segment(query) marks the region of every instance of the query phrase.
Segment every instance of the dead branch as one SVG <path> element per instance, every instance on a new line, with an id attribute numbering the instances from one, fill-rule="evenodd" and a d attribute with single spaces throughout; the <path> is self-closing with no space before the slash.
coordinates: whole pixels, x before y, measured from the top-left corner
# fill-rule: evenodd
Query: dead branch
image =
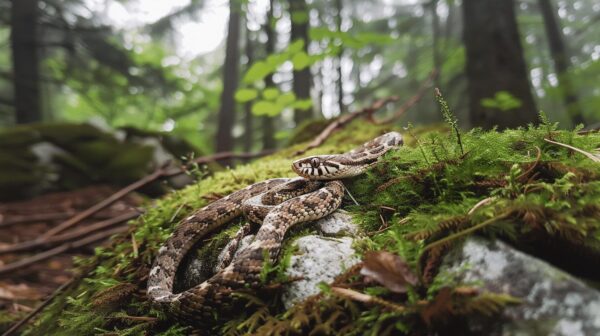
<path id="1" fill-rule="evenodd" d="M 115 228 L 97 233 L 77 241 L 66 243 L 57 247 L 18 261 L 0 267 L 0 277 L 8 273 L 21 269 L 30 265 L 50 258 L 68 251 L 77 249 L 107 238 L 113 235 L 124 232 L 128 230 L 128 226 L 120 226 Z"/>
<path id="2" fill-rule="evenodd" d="M 18 329 L 32 319 L 36 315 L 44 308 L 50 304 L 59 294 L 73 283 L 74 283 L 75 279 L 71 279 L 62 285 L 57 289 L 41 304 L 32 311 L 24 318 L 15 324 L 5 332 L 1 336 L 10 336 L 16 333 Z"/>
<path id="3" fill-rule="evenodd" d="M 47 232 L 39 238 L 45 240 L 75 225 L 122 198 L 131 192 L 136 190 L 162 177 L 166 176 L 166 171 L 164 167 L 161 167 L 149 175 L 119 190 L 107 198 L 87 209 L 70 218 L 70 219 L 47 231 Z"/>
<path id="4" fill-rule="evenodd" d="M 391 96 L 377 101 L 370 106 L 355 112 L 343 115 L 339 117 L 331 123 L 305 148 L 297 151 L 293 153 L 293 156 L 303 155 L 307 151 L 321 145 L 332 135 L 334 131 L 342 127 L 358 117 L 365 116 L 372 122 L 379 125 L 392 122 L 400 117 L 423 97 L 426 91 L 438 74 L 438 70 L 433 70 L 420 87 L 416 94 L 410 98 L 403 104 L 398 109 L 393 115 L 385 119 L 378 121 L 373 118 L 373 114 L 389 103 L 398 101 L 399 97 L 395 96 Z"/>
<path id="5" fill-rule="evenodd" d="M 130 211 L 112 218 L 95 223 L 61 235 L 57 235 L 46 239 L 39 239 L 27 241 L 9 246 L 5 248 L 0 248 L 0 255 L 10 253 L 28 251 L 44 247 L 48 247 L 76 239 L 83 237 L 89 233 L 107 228 L 127 221 L 131 219 L 136 218 L 141 214 L 139 211 Z"/>
<path id="6" fill-rule="evenodd" d="M 59 220 L 64 220 L 72 216 L 73 216 L 74 212 L 64 212 L 62 213 L 52 213 L 32 214 L 24 216 L 13 216 L 9 219 L 0 219 L 0 228 L 14 225 L 19 224 L 35 222 L 43 222 Z"/>
<path id="7" fill-rule="evenodd" d="M 107 198 L 55 227 L 51 229 L 42 236 L 41 239 L 47 239 L 75 225 L 99 211 L 110 205 L 130 193 L 159 179 L 171 177 L 177 175 L 182 174 L 194 164 L 203 164 L 214 161 L 232 158 L 250 158 L 268 155 L 274 151 L 271 150 L 254 153 L 238 153 L 228 152 L 218 153 L 206 156 L 200 157 L 188 163 L 183 167 L 178 167 L 167 169 L 165 165 L 159 168 L 152 173 L 129 185 L 119 190 Z"/>
<path id="8" fill-rule="evenodd" d="M 356 118 L 362 116 L 367 116 L 371 115 L 375 112 L 380 109 L 388 103 L 397 101 L 400 98 L 396 96 L 391 96 L 377 101 L 370 106 L 362 109 L 358 111 L 343 115 L 328 125 L 306 148 L 297 151 L 293 153 L 293 156 L 302 155 L 307 151 L 311 149 L 315 148 L 319 146 L 336 130 L 340 128 Z"/>
<path id="9" fill-rule="evenodd" d="M 373 117 L 373 113 L 369 114 L 369 119 L 374 123 L 378 125 L 390 123 L 398 119 L 412 107 L 422 99 L 426 92 L 431 86 L 434 80 L 438 77 L 439 71 L 435 68 L 422 83 L 416 93 L 402 104 L 396 111 L 393 115 L 381 120 L 375 120 Z"/>
<path id="10" fill-rule="evenodd" d="M 65 220 L 75 215 L 77 213 L 73 211 L 66 211 L 68 212 L 56 213 L 49 213 L 33 214 L 17 216 L 12 216 L 4 220 L 0 220 L 0 228 L 12 226 L 20 224 L 25 224 L 39 222 L 48 222 L 61 220 Z M 108 219 L 112 217 L 112 215 L 107 215 L 103 214 L 101 215 L 98 214 L 94 215 L 94 219 Z"/>

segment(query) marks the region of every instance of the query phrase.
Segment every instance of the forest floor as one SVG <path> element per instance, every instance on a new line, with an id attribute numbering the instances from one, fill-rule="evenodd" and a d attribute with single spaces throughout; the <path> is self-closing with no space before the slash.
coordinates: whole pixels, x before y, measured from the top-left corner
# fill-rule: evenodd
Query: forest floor
<path id="1" fill-rule="evenodd" d="M 600 134 L 561 130 L 542 119 L 542 125 L 501 132 L 476 130 L 460 132 L 451 121 L 448 126 L 404 130 L 405 148 L 390 153 L 367 174 L 348 181 L 346 185 L 356 201 L 346 200 L 341 207 L 350 212 L 365 234 L 354 243 L 360 257 L 371 251 L 388 251 L 403 259 L 403 267 L 390 272 L 407 276 L 417 274 L 419 281 L 409 293 L 392 293 L 383 286 L 374 286 L 365 281 L 356 268 L 349 269 L 333 288 L 286 311 L 270 297 L 267 301 L 253 300 L 235 317 L 212 326 L 211 334 L 247 334 L 268 335 L 274 330 L 294 334 L 327 330 L 326 335 L 338 330 L 352 331 L 357 334 L 421 330 L 423 334 L 443 330 L 455 318 L 483 312 L 493 314 L 516 301 L 506 295 L 479 293 L 476 288 L 438 277 L 436 269 L 444 255 L 467 236 L 476 233 L 492 238 L 499 237 L 578 276 L 593 281 L 600 280 L 600 272 L 589 267 L 600 261 L 600 167 L 595 152 L 600 146 Z M 266 158 L 228 170 L 212 173 L 195 184 L 156 201 L 139 219 L 131 221 L 127 232 L 117 236 L 109 246 L 95 249 L 93 257 L 77 259 L 78 278 L 46 308 L 26 330 L 29 335 L 71 335 L 75 333 L 117 335 L 157 334 L 184 335 L 190 332 L 188 328 L 174 323 L 162 312 L 152 307 L 145 296 L 146 279 L 154 256 L 177 222 L 210 201 L 251 184 L 268 178 L 293 176 L 289 163 L 295 158 L 311 155 L 344 152 L 395 127 L 358 121 L 351 122 L 320 144 L 306 142 L 292 146 Z M 209 257 L 230 238 L 238 224 L 232 222 L 232 227 L 208 239 L 196 255 Z M 288 238 L 283 252 L 284 258 L 294 252 Z M 274 269 L 272 276 L 275 286 L 282 272 Z"/>
<path id="2" fill-rule="evenodd" d="M 28 200 L 0 203 L 0 251 L 20 243 L 34 241 L 65 220 L 105 199 L 116 191 L 112 186 L 91 186 L 77 190 L 45 194 Z M 21 317 L 30 312 L 59 287 L 73 278 L 74 257 L 83 258 L 93 256 L 95 247 L 107 243 L 105 240 L 74 251 L 66 251 L 57 255 L 14 271 L 0 278 L 0 313 L 3 317 L 0 321 L 0 326 L 5 321 Z M 81 221 L 74 229 L 82 230 L 99 221 L 115 217 L 132 210 L 141 204 L 141 198 L 132 194 L 99 211 L 89 218 Z M 46 247 L 57 244 L 48 244 L 36 248 L 34 247 L 12 253 L 0 253 L 0 267 L 20 260 L 28 256 L 35 255 Z"/>

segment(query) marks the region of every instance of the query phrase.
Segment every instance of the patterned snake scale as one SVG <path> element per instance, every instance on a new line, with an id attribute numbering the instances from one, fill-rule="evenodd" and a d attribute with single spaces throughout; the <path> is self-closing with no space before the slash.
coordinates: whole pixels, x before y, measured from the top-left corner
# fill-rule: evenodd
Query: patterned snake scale
<path id="1" fill-rule="evenodd" d="M 292 168 L 300 177 L 292 179 L 278 178 L 257 183 L 235 192 L 202 208 L 183 220 L 159 250 L 149 275 L 147 294 L 150 301 L 165 310 L 178 320 L 186 324 L 201 325 L 217 311 L 229 309 L 233 301 L 233 292 L 255 290 L 261 286 L 260 275 L 266 255 L 270 258 L 269 262 L 274 263 L 280 251 L 285 234 L 295 224 L 319 219 L 333 212 L 340 206 L 345 190 L 340 179 L 358 175 L 377 162 L 378 158 L 391 149 L 403 145 L 402 136 L 396 132 L 390 132 L 376 138 L 345 154 L 311 156 L 294 162 Z M 214 275 L 203 283 L 179 293 L 173 293 L 173 285 L 177 269 L 186 253 L 195 243 L 242 213 L 252 221 L 263 221 L 253 242 L 233 258 Z"/>

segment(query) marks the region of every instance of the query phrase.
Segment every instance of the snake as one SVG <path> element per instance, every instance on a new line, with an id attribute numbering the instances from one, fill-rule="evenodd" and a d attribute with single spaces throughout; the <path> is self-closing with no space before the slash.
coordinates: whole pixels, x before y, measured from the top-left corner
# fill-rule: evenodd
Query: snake
<path id="1" fill-rule="evenodd" d="M 387 152 L 402 145 L 404 140 L 399 132 L 389 132 L 375 138 L 344 154 L 314 155 L 297 160 L 292 163 L 292 170 L 299 176 L 295 178 L 275 178 L 253 184 L 217 200 L 194 212 L 180 223 L 159 249 L 149 273 L 147 285 L 147 296 L 150 302 L 162 309 L 181 323 L 192 325 L 204 325 L 207 319 L 215 316 L 215 312 L 233 307 L 236 292 L 259 290 L 265 284 L 261 273 L 266 263 L 276 263 L 285 235 L 294 225 L 319 219 L 329 215 L 340 206 L 346 189 L 341 180 L 359 175 L 375 164 Z M 214 275 L 198 285 L 175 294 L 173 288 L 178 267 L 189 250 L 200 240 L 241 215 L 245 215 L 251 221 L 261 223 L 253 241 L 233 257 L 226 257 L 228 264 L 221 267 Z"/>

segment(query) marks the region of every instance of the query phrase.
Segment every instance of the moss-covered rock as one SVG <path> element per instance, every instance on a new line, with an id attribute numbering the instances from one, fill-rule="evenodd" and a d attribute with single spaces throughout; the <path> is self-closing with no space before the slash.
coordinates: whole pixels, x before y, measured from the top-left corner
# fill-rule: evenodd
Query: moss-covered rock
<path id="1" fill-rule="evenodd" d="M 131 129 L 126 130 L 128 135 L 120 139 L 115 135 L 101 130 L 89 124 L 77 124 L 56 123 L 23 125 L 0 131 L 0 201 L 6 201 L 24 197 L 29 197 L 48 191 L 70 190 L 93 184 L 102 183 L 120 186 L 130 183 L 144 176 L 168 159 L 179 159 L 184 154 L 199 153 L 194 148 L 165 134 L 136 133 Z M 151 139 L 157 139 L 155 146 L 146 142 Z M 168 156 L 157 157 L 157 153 L 167 152 Z M 166 150 L 160 146 L 167 143 Z"/>
<path id="2" fill-rule="evenodd" d="M 473 314 L 493 314 L 515 301 L 509 297 L 492 293 L 479 293 L 476 289 L 453 282 L 450 277 L 437 276 L 437 267 L 448 250 L 469 234 L 482 234 L 492 238 L 499 237 L 521 247 L 538 246 L 537 253 L 554 264 L 571 259 L 570 273 L 596 281 L 600 280 L 598 270 L 589 270 L 600 261 L 600 165 L 573 151 L 544 141 L 548 138 L 591 152 L 600 145 L 600 133 L 580 135 L 572 131 L 558 131 L 551 125 L 545 125 L 501 132 L 476 130 L 460 135 L 461 147 L 455 134 L 410 130 L 414 145 L 390 153 L 367 174 L 345 182 L 358 204 L 346 200 L 341 207 L 351 212 L 367 236 L 354 244 L 359 254 L 372 250 L 387 250 L 402 257 L 419 277 L 421 282 L 404 294 L 396 294 L 373 283 L 366 283 L 354 268 L 335 283 L 372 297 L 368 303 L 337 295 L 323 287 L 325 293 L 285 311 L 276 296 L 249 299 L 248 307 L 229 320 L 205 329 L 210 334 L 306 334 L 311 333 L 336 335 L 341 332 L 354 335 L 423 334 L 454 330 L 461 334 L 461 316 Z M 109 333 L 119 335 L 157 334 L 184 335 L 190 332 L 151 307 L 143 294 L 148 271 L 156 252 L 178 221 L 217 195 L 224 195 L 252 183 L 269 178 L 294 175 L 290 168 L 291 154 L 303 145 L 298 145 L 266 158 L 226 171 L 218 172 L 183 190 L 172 193 L 150 208 L 142 218 L 131 223 L 132 230 L 127 236 L 116 238 L 111 248 L 98 249 L 95 257 L 79 261 L 80 268 L 87 270 L 83 279 L 54 301 L 28 330 L 27 335 L 60 335 Z M 388 130 L 358 120 L 336 133 L 321 147 L 310 151 L 305 155 L 343 152 Z M 208 240 L 222 246 L 235 231 L 232 227 Z M 558 256 L 544 247 L 543 241 L 564 245 Z M 202 257 L 211 257 L 215 246 L 200 248 Z M 133 319 L 127 316 L 157 317 L 157 320 Z M 295 230 L 292 234 L 305 234 L 310 226 Z M 131 246 L 131 235 L 139 245 L 136 250 Z M 272 279 L 281 279 L 280 272 L 274 271 Z M 136 288 L 123 294 L 123 286 Z"/>

